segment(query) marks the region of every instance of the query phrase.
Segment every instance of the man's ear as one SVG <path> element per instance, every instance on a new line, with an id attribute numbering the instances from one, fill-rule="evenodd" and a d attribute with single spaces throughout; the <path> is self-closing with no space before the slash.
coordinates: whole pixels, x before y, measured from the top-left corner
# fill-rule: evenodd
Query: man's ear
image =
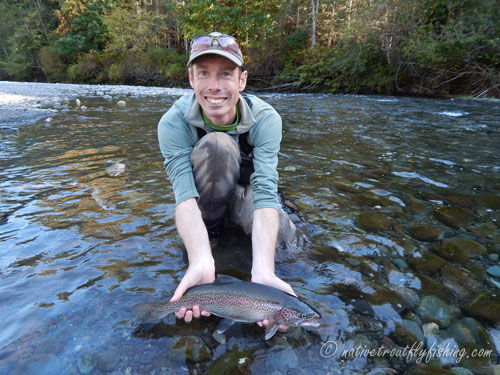
<path id="1" fill-rule="evenodd" d="M 192 66 L 191 65 L 188 69 L 189 81 L 192 88 L 194 89 L 194 67 Z"/>
<path id="2" fill-rule="evenodd" d="M 248 71 L 244 71 L 240 76 L 239 81 L 239 92 L 240 92 L 244 91 L 245 87 L 246 87 Z"/>

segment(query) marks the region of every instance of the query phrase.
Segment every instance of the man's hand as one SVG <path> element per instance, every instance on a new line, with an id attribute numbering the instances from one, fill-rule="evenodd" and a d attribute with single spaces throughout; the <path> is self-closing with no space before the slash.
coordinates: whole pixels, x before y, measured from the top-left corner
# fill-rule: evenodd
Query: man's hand
<path id="1" fill-rule="evenodd" d="M 187 289 L 200 284 L 211 283 L 215 280 L 215 268 L 213 258 L 202 261 L 199 261 L 194 264 L 190 264 L 185 274 L 170 301 L 171 302 L 176 302 L 181 298 Z M 210 316 L 210 313 L 203 310 L 201 312 L 199 306 L 195 306 L 191 309 L 182 308 L 174 314 L 180 319 L 184 318 L 185 322 L 189 323 L 193 317 L 198 319 L 201 315 L 206 316 Z"/>
<path id="2" fill-rule="evenodd" d="M 287 293 L 297 297 L 292 288 L 288 283 L 279 278 L 274 274 L 270 275 L 256 275 L 252 276 L 252 282 L 254 282 L 270 286 L 283 291 Z M 265 319 L 256 323 L 261 327 L 269 325 L 269 320 Z M 284 331 L 288 329 L 288 326 L 280 324 L 279 329 Z"/>

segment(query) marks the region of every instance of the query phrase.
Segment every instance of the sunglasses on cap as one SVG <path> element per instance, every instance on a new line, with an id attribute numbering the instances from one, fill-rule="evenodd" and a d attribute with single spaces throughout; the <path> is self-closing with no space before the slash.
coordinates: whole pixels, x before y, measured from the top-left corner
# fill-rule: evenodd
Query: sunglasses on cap
<path id="1" fill-rule="evenodd" d="M 236 54 L 241 54 L 240 49 L 238 44 L 235 38 L 229 35 L 223 34 L 216 32 L 214 32 L 207 35 L 200 35 L 194 38 L 191 43 L 191 53 L 195 53 L 213 48 L 217 48 L 228 52 Z"/>

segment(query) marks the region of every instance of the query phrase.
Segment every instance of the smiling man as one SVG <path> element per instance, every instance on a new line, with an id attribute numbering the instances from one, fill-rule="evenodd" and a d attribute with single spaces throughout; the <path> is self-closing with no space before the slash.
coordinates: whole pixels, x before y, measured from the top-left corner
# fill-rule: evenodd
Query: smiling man
<path id="1" fill-rule="evenodd" d="M 277 167 L 282 127 L 281 117 L 271 106 L 253 95 L 242 94 L 245 88 L 248 74 L 243 68 L 243 57 L 237 42 L 233 37 L 215 32 L 193 38 L 188 66 L 189 82 L 195 93 L 182 96 L 162 118 L 158 126 L 159 147 L 165 159 L 166 170 L 173 187 L 176 203 L 175 219 L 177 228 L 187 250 L 189 266 L 171 301 L 179 300 L 187 289 L 198 284 L 214 282 L 215 276 L 215 265 L 211 250 L 211 241 L 220 235 L 226 218 L 243 229 L 252 239 L 252 281 L 275 287 L 294 295 L 290 285 L 276 276 L 274 265 L 275 251 L 277 242 L 290 248 L 300 245 L 304 237 L 281 206 L 277 191 L 278 178 Z M 201 315 L 210 315 L 196 306 L 192 310 L 180 309 L 176 315 L 188 322 Z"/>

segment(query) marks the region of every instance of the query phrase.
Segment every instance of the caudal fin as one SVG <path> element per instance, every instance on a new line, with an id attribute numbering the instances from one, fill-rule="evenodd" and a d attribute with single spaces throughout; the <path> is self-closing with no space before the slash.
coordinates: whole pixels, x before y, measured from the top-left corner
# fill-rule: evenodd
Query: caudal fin
<path id="1" fill-rule="evenodd" d="M 171 312 L 164 303 L 140 303 L 142 304 L 137 304 L 130 307 L 130 311 L 132 312 L 136 319 L 142 322 L 156 322 L 160 320 L 164 317 Z"/>

